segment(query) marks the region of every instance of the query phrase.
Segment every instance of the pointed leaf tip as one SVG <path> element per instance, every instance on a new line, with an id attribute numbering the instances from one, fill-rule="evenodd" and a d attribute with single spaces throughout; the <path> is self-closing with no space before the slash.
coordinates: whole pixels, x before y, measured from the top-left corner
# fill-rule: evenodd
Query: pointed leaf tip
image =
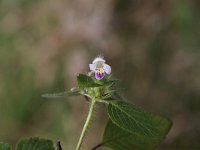
<path id="1" fill-rule="evenodd" d="M 78 91 L 74 91 L 70 90 L 71 91 L 56 93 L 50 93 L 42 94 L 42 97 L 45 98 L 64 98 L 70 96 L 77 96 L 82 94 L 78 93 L 81 91 L 76 90 Z"/>

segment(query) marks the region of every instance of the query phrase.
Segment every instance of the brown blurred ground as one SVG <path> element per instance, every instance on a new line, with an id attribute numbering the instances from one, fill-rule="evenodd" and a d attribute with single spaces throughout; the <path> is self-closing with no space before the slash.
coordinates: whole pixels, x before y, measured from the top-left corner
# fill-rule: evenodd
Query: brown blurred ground
<path id="1" fill-rule="evenodd" d="M 72 150 L 78 139 L 87 111 L 87 102 L 82 98 L 67 98 L 63 100 L 43 100 L 40 95 L 47 92 L 58 92 L 66 90 L 76 85 L 75 79 L 78 73 L 87 73 L 88 65 L 97 54 L 103 54 L 112 68 L 114 76 L 120 79 L 124 89 L 122 93 L 129 100 L 152 112 L 167 116 L 173 120 L 173 126 L 165 142 L 160 148 L 164 150 L 200 150 L 200 145 L 198 141 L 200 137 L 200 62 L 200 27 L 200 1 L 175 0 L 164 1 L 154 0 L 76 0 L 72 1 L 56 0 L 0 0 L 0 7 L 0 127 L 0 139 L 14 144 L 20 138 L 34 136 L 46 137 L 61 141 L 65 150 Z M 87 149 L 99 141 L 106 120 L 104 107 L 99 106 L 88 134 L 84 149 Z"/>

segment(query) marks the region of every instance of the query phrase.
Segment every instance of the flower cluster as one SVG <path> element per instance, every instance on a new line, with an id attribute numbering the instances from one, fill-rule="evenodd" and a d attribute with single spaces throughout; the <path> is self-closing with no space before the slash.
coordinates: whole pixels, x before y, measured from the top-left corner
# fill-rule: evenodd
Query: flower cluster
<path id="1" fill-rule="evenodd" d="M 102 58 L 104 57 L 99 56 L 97 57 L 93 60 L 92 64 L 89 64 L 90 71 L 95 73 L 95 78 L 98 80 L 100 80 L 104 78 L 105 74 L 110 74 L 111 72 L 111 67 L 107 64 L 106 64 L 104 59 Z"/>

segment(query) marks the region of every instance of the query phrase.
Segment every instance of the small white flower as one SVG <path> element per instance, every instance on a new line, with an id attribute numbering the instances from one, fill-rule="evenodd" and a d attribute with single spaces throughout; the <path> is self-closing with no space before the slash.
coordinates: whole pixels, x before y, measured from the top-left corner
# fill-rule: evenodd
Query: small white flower
<path id="1" fill-rule="evenodd" d="M 102 58 L 104 57 L 99 56 L 97 57 L 93 60 L 92 64 L 89 64 L 89 67 L 91 71 L 95 73 L 95 78 L 99 80 L 101 80 L 105 75 L 106 74 L 110 74 L 111 72 L 111 67 L 107 64 L 106 64 L 104 59 Z"/>

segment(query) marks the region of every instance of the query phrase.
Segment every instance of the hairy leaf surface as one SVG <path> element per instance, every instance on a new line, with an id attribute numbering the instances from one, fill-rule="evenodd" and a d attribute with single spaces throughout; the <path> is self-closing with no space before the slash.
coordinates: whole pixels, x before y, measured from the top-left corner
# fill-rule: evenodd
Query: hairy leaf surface
<path id="1" fill-rule="evenodd" d="M 43 94 L 42 97 L 47 98 L 64 98 L 68 96 L 75 96 L 82 95 L 78 92 L 80 91 L 67 91 L 67 92 L 53 93 L 51 93 Z"/>
<path id="2" fill-rule="evenodd" d="M 132 133 L 151 138 L 160 138 L 162 139 L 166 134 L 171 126 L 171 121 L 170 121 L 167 119 L 158 115 L 153 114 L 148 112 L 146 112 L 140 108 L 132 104 L 128 103 L 124 101 L 110 101 L 109 105 L 108 106 L 108 113 L 111 120 L 119 127 L 128 132 Z"/>
<path id="3" fill-rule="evenodd" d="M 53 142 L 51 140 L 43 139 L 35 138 L 32 138 L 28 139 L 22 140 L 18 143 L 17 148 L 16 150 L 55 150 L 53 146 Z"/>
<path id="4" fill-rule="evenodd" d="M 77 76 L 77 80 L 79 88 L 83 88 L 96 87 L 100 86 L 102 85 L 98 84 L 94 81 L 92 77 L 82 74 L 80 74 Z"/>
<path id="5" fill-rule="evenodd" d="M 102 140 L 101 146 L 105 146 L 110 148 L 114 150 L 155 150 L 161 142 L 164 139 L 162 138 L 151 138 L 144 136 L 128 132 L 122 129 L 116 125 L 110 120 L 109 120 L 105 129 L 103 137 L 103 142 Z M 163 128 L 163 130 L 167 130 L 165 129 Z"/>

